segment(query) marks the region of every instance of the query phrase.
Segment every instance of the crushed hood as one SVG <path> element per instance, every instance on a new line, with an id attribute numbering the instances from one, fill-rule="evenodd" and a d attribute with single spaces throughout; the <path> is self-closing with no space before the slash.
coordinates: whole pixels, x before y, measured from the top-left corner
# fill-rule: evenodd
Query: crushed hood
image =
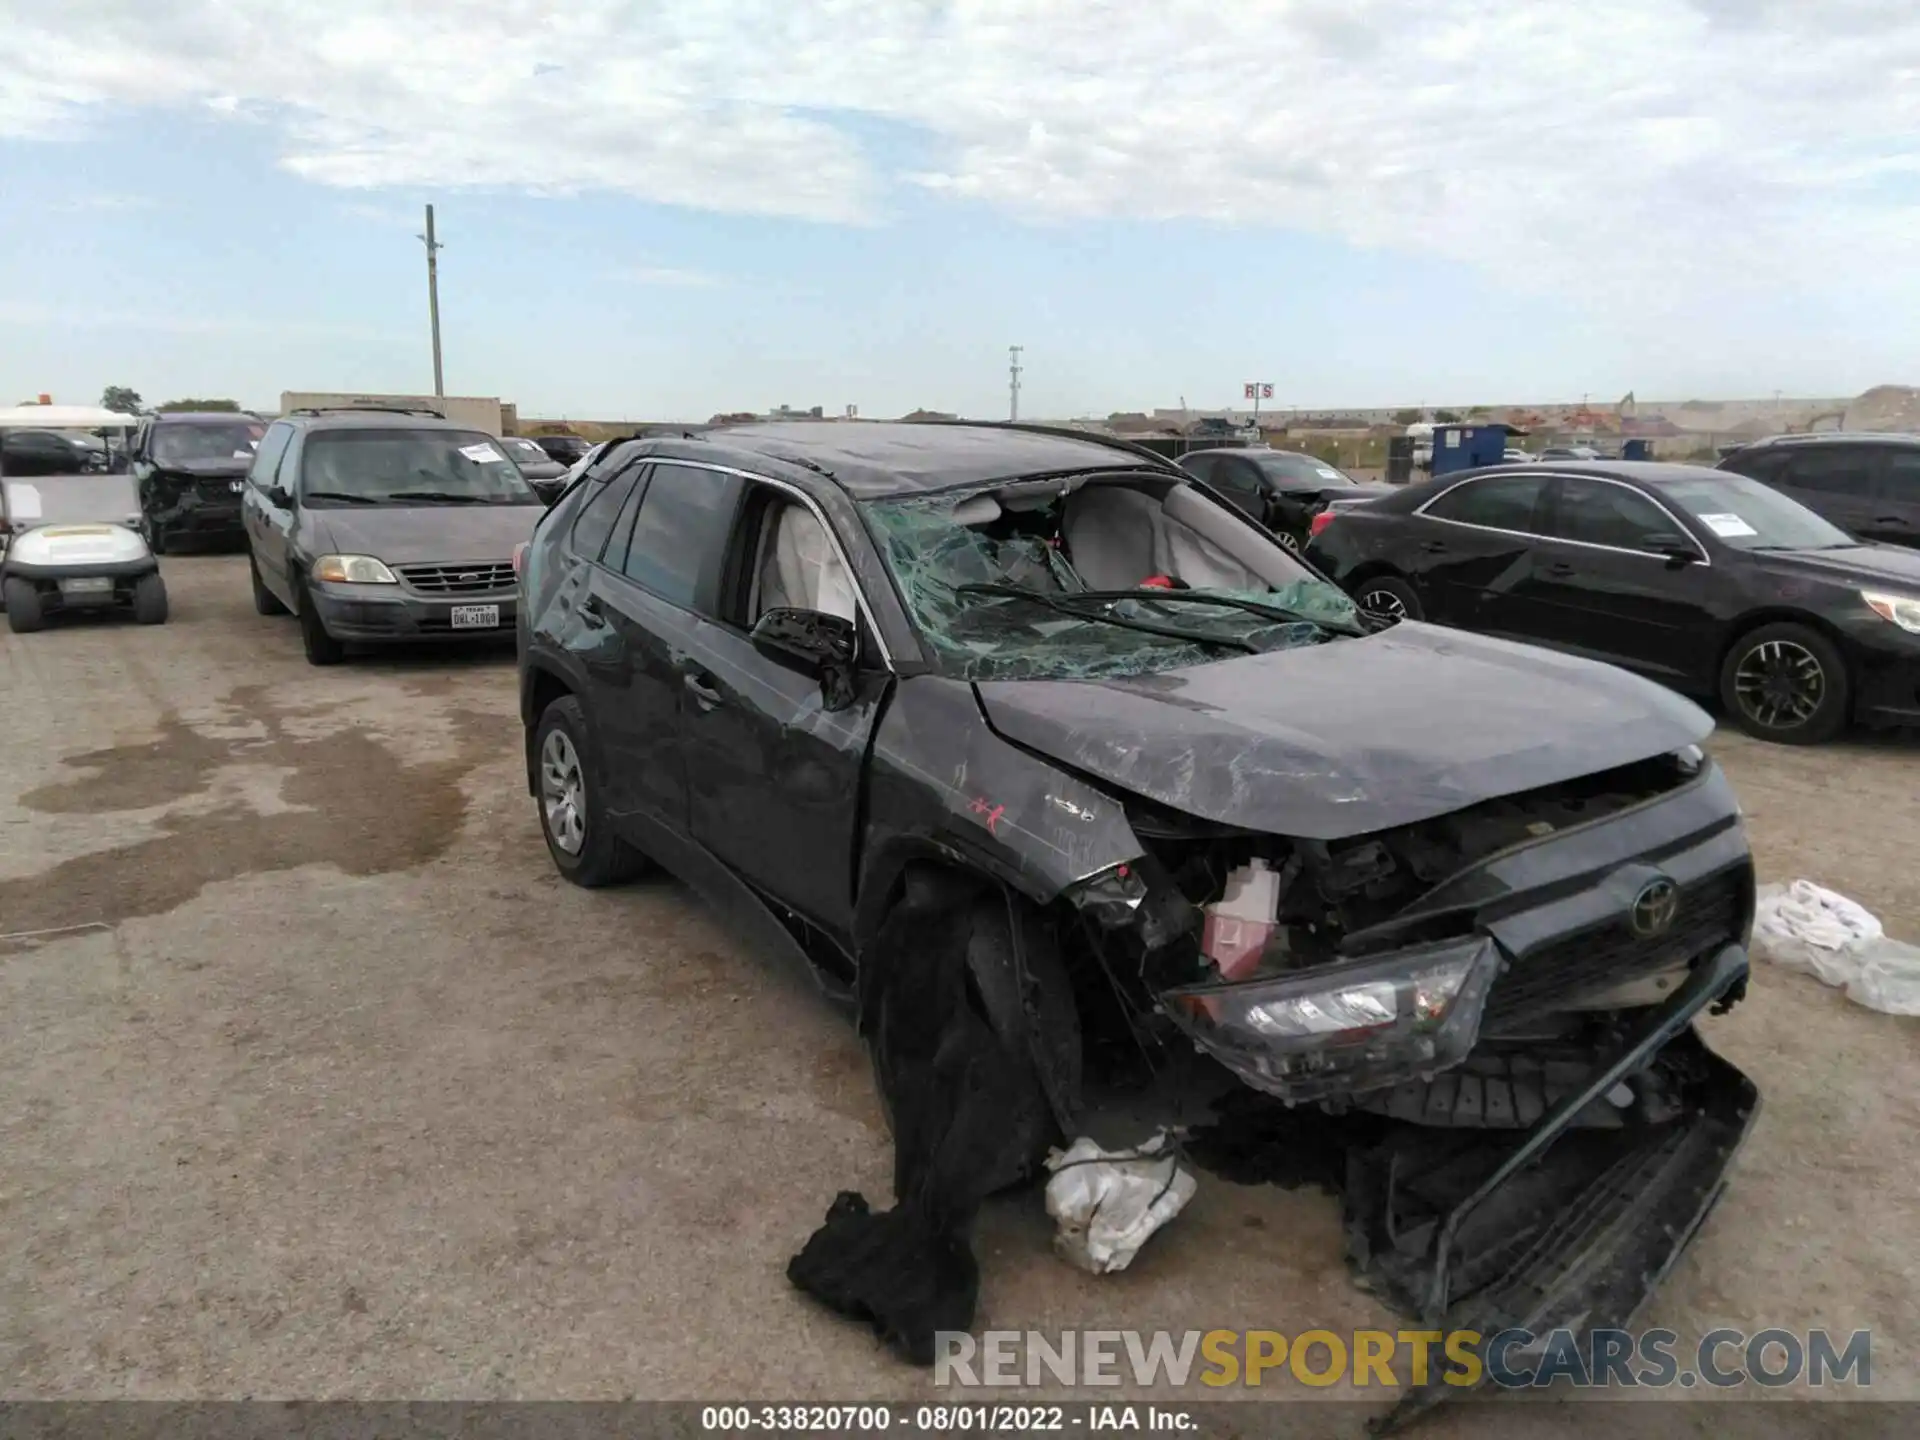
<path id="1" fill-rule="evenodd" d="M 212 478 L 233 478 L 245 476 L 251 468 L 252 458 L 236 456 L 211 459 L 192 459 L 153 463 L 153 470 L 160 475 L 193 479 Z"/>
<path id="2" fill-rule="evenodd" d="M 336 553 L 371 555 L 389 564 L 508 561 L 516 545 L 531 538 L 533 529 L 548 509 L 535 498 L 523 505 L 474 505 L 370 506 L 315 509 L 307 512 L 323 525 L 329 549 Z"/>
<path id="3" fill-rule="evenodd" d="M 1430 819 L 1485 800 L 1554 784 L 1703 741 L 1714 726 L 1706 712 L 1672 692 L 1618 668 L 1496 639 L 1412 622 L 1377 634 L 1124 679 L 983 681 L 976 686 L 989 721 L 1001 735 L 1125 791 L 1212 821 L 1307 839 L 1339 839 Z"/>

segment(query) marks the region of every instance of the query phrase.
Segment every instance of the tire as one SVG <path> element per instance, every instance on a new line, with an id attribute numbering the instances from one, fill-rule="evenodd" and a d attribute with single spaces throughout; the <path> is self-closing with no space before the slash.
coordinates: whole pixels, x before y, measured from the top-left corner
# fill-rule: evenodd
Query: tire
<path id="1" fill-rule="evenodd" d="M 29 581 L 10 577 L 4 583 L 4 595 L 10 630 L 17 634 L 32 633 L 43 628 L 45 621 L 39 593 Z"/>
<path id="2" fill-rule="evenodd" d="M 1354 587 L 1353 597 L 1363 610 L 1395 624 L 1403 620 L 1424 621 L 1424 609 L 1417 594 L 1408 582 L 1396 575 L 1381 575 L 1362 581 Z"/>
<path id="3" fill-rule="evenodd" d="M 540 826 L 554 865 L 564 878 L 583 888 L 599 888 L 635 878 L 651 867 L 648 859 L 615 832 L 604 805 L 602 783 L 591 757 L 595 753 L 583 707 L 576 696 L 564 695 L 550 703 L 540 717 L 534 734 L 535 779 Z"/>
<path id="4" fill-rule="evenodd" d="M 249 547 L 249 568 L 253 603 L 257 614 L 264 616 L 275 616 L 287 614 L 287 608 L 265 585 L 258 569 L 257 562 Z"/>
<path id="5" fill-rule="evenodd" d="M 299 591 L 301 598 L 299 618 L 304 651 L 309 663 L 316 666 L 330 666 L 340 663 L 345 656 L 344 644 L 327 632 L 311 593 L 303 588 Z"/>
<path id="6" fill-rule="evenodd" d="M 144 625 L 162 624 L 167 620 L 169 611 L 168 596 L 162 576 L 157 571 L 140 577 L 135 583 L 133 595 L 133 614 L 137 623 Z"/>
<path id="7" fill-rule="evenodd" d="M 1737 638 L 1723 662 L 1719 682 L 1720 697 L 1727 712 L 1741 730 L 1757 738 L 1783 744 L 1814 745 L 1833 739 L 1847 727 L 1851 703 L 1851 679 L 1844 656 L 1828 638 L 1808 626 L 1790 622 L 1763 625 Z"/>

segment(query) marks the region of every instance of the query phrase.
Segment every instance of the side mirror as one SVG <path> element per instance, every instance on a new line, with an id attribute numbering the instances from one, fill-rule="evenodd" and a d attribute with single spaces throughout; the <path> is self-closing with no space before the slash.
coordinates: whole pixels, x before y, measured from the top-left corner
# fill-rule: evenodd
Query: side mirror
<path id="1" fill-rule="evenodd" d="M 287 509 L 292 508 L 293 498 L 286 488 L 276 484 L 264 488 L 263 492 L 266 498 L 278 508 Z"/>
<path id="2" fill-rule="evenodd" d="M 1682 565 L 1701 562 L 1703 557 L 1696 543 L 1687 537 L 1674 532 L 1658 532 L 1646 536 L 1643 542 L 1648 549 L 1665 555 L 1671 564 Z"/>
<path id="3" fill-rule="evenodd" d="M 847 674 L 854 664 L 857 648 L 857 631 L 853 622 L 834 614 L 779 606 L 763 613 L 748 637 L 757 650 L 771 658 L 824 678 L 834 673 Z"/>

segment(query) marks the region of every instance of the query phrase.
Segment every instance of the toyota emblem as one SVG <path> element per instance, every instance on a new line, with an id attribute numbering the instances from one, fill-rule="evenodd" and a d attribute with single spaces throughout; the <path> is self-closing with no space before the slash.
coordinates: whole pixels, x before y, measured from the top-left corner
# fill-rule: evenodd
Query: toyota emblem
<path id="1" fill-rule="evenodd" d="M 1635 896 L 1629 911 L 1629 924 L 1634 934 L 1641 939 L 1650 939 L 1665 933 L 1671 926 L 1678 910 L 1679 898 L 1678 888 L 1672 880 L 1663 877 L 1649 882 Z"/>

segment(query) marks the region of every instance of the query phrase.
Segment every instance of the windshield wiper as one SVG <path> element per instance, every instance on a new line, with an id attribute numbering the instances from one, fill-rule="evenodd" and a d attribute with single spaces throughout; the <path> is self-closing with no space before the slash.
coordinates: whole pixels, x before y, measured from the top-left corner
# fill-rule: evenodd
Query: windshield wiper
<path id="1" fill-rule="evenodd" d="M 327 490 L 309 490 L 304 492 L 302 498 L 309 500 L 328 500 L 351 504 L 374 505 L 385 503 L 385 497 L 371 496 Z"/>
<path id="2" fill-rule="evenodd" d="M 1218 645 L 1252 654 L 1260 653 L 1260 647 L 1241 638 L 1215 635 L 1114 615 L 1098 609 L 1083 609 L 1066 602 L 1069 597 L 1053 595 L 1019 586 L 976 582 L 954 586 L 956 594 L 972 594 L 1024 600 L 1077 620 L 1100 622 L 1145 633 L 1192 643 Z M 1074 592 L 1077 597 L 1089 592 Z"/>
<path id="3" fill-rule="evenodd" d="M 452 504 L 490 504 L 495 502 L 493 497 L 439 490 L 393 491 L 383 498 L 389 501 L 428 501 Z"/>
<path id="4" fill-rule="evenodd" d="M 1288 608 L 1236 596 L 1225 596 L 1201 590 L 1178 590 L 1152 588 L 1120 591 L 1109 590 L 1076 592 L 1067 598 L 1071 601 L 1090 599 L 1103 602 L 1131 599 L 1146 604 L 1155 604 L 1169 600 L 1233 608 L 1281 623 L 1305 623 L 1336 631 L 1345 630 L 1331 621 Z"/>

